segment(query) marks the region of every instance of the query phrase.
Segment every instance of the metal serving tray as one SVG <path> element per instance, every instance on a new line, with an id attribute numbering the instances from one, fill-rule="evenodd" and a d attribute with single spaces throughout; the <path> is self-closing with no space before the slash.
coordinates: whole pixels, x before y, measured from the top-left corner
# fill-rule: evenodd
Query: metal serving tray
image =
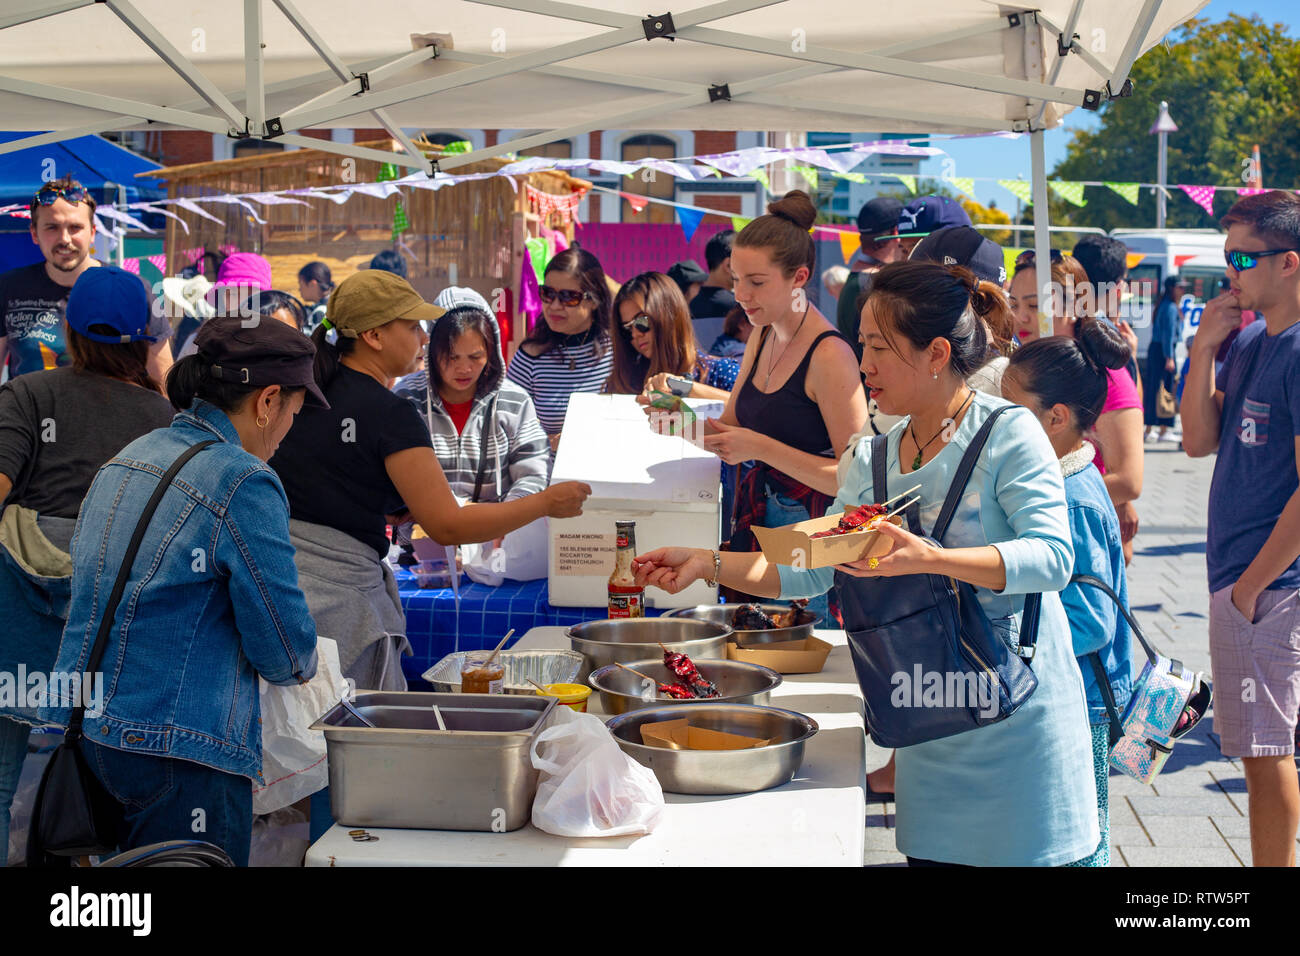
<path id="1" fill-rule="evenodd" d="M 531 766 L 530 747 L 547 723 L 556 704 L 556 698 L 416 692 L 378 692 L 358 695 L 351 705 L 376 727 L 366 727 L 340 703 L 312 726 L 325 734 L 328 754 L 331 808 L 336 821 L 346 826 L 489 831 L 512 831 L 525 825 L 529 819 L 539 773 Z M 437 703 L 447 730 L 440 730 L 432 706 Z"/>

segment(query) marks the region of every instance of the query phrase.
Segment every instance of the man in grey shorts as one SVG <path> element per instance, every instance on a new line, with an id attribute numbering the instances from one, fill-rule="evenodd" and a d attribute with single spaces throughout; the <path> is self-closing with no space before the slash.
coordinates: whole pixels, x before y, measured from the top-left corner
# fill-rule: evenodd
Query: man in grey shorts
<path id="1" fill-rule="evenodd" d="M 1218 451 L 1209 498 L 1207 557 L 1210 592 L 1210 650 L 1215 690 L 1214 723 L 1224 755 L 1242 758 L 1246 776 L 1253 864 L 1294 867 L 1300 800 L 1294 756 L 1297 712 L 1300 707 L 1300 414 L 1300 195 L 1274 191 L 1243 198 L 1225 216 L 1228 291 L 1207 303 L 1192 347 L 1182 406 L 1185 450 L 1194 458 Z M 1258 313 L 1233 343 L 1215 380 L 1215 351 L 1240 322 L 1243 309 Z"/>

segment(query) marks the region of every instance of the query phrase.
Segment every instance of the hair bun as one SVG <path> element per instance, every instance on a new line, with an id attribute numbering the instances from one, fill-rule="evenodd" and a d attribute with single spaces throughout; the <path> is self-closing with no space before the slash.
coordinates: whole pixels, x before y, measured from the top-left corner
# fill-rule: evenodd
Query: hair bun
<path id="1" fill-rule="evenodd" d="M 1126 366 L 1131 357 L 1130 348 L 1118 331 L 1108 322 L 1087 315 L 1077 320 L 1074 331 L 1074 337 L 1082 353 L 1087 361 L 1099 370 L 1104 369 L 1118 370 Z"/>
<path id="2" fill-rule="evenodd" d="M 766 210 L 769 214 L 789 221 L 805 231 L 811 229 L 815 222 L 817 213 L 816 207 L 808 193 L 801 190 L 793 190 L 788 192 L 778 200 L 769 204 Z"/>

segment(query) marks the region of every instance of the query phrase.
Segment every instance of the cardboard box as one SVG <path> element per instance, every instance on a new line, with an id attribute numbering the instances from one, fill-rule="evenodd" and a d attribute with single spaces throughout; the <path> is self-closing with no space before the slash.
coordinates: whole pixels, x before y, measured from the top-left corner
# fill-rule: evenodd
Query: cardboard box
<path id="1" fill-rule="evenodd" d="M 758 541 L 767 560 L 771 563 L 809 569 L 827 567 L 884 555 L 892 549 L 892 540 L 873 530 L 860 530 L 841 535 L 812 539 L 812 534 L 838 526 L 841 515 L 830 514 L 772 529 L 755 526 L 751 529 Z M 891 516 L 889 520 L 896 525 L 901 525 L 901 516 Z M 846 508 L 845 513 L 855 509 Z"/>
<path id="2" fill-rule="evenodd" d="M 768 745 L 771 739 L 762 739 L 691 726 L 686 718 L 681 718 L 641 725 L 642 744 L 676 750 L 729 750 L 750 749 Z"/>
<path id="3" fill-rule="evenodd" d="M 767 643 L 759 645 L 741 646 L 731 642 L 727 644 L 727 659 L 764 666 L 783 674 L 804 674 L 819 673 L 823 668 L 833 645 L 811 636 L 803 640 Z"/>

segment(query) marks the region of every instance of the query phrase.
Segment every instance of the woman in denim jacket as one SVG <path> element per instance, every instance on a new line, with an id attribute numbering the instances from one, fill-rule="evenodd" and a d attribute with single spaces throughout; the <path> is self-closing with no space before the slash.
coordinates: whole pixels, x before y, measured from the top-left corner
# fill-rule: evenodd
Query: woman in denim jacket
<path id="1" fill-rule="evenodd" d="M 154 513 L 132 566 L 99 674 L 91 675 L 82 747 L 91 770 L 119 804 L 119 846 L 128 849 L 166 840 L 197 837 L 223 848 L 238 865 L 247 865 L 251 841 L 253 781 L 260 781 L 262 758 L 258 676 L 278 685 L 309 681 L 316 669 L 316 629 L 297 582 L 285 494 L 274 472 L 266 464 L 306 400 L 324 403 L 311 372 L 315 349 L 307 338 L 277 321 L 263 321 L 249 329 L 234 317 L 207 321 L 196 336 L 197 353 L 176 363 L 167 378 L 168 397 L 181 411 L 170 425 L 133 441 L 100 470 L 84 502 L 72 541 L 73 581 L 68 619 L 55 671 L 78 675 L 85 670 L 108 596 L 141 513 L 161 476 L 188 447 L 215 440 L 182 467 Z M 42 717 L 66 724 L 72 701 L 42 709 Z"/>
<path id="2" fill-rule="evenodd" d="M 1086 318 L 1080 320 L 1074 337 L 1054 337 L 1033 341 L 1014 353 L 1002 384 L 1004 397 L 1031 410 L 1042 425 L 1058 457 L 1063 474 L 1074 554 L 1073 573 L 1098 577 L 1127 602 L 1126 572 L 1118 518 L 1098 469 L 1092 467 L 1095 447 L 1084 439 L 1105 403 L 1107 392 L 1106 370 L 1123 368 L 1129 357 L 1128 345 L 1108 323 Z M 1101 837 L 1097 850 L 1076 866 L 1109 866 L 1108 780 L 1109 776 L 1109 718 L 1089 655 L 1098 654 L 1120 713 L 1132 694 L 1132 646 L 1127 623 L 1107 594 L 1091 586 L 1071 583 L 1060 595 L 1070 622 L 1073 647 L 1080 666 L 1087 699 Z"/>
<path id="3" fill-rule="evenodd" d="M 637 580 L 675 592 L 695 580 L 720 574 L 722 582 L 760 596 L 802 597 L 827 591 L 843 571 L 838 587 L 852 587 L 853 578 L 928 573 L 948 575 L 972 584 L 988 620 L 1010 646 L 1016 642 L 1026 594 L 1042 593 L 1036 652 L 1031 665 L 1039 684 L 1026 702 L 1006 720 L 896 750 L 897 845 L 913 865 L 1061 865 L 1083 859 L 1097 848 L 1099 833 L 1082 684 L 1070 640 L 1069 625 L 1057 592 L 1067 584 L 1073 559 L 1061 472 L 1045 435 L 1027 410 L 1010 409 L 993 428 L 954 515 L 942 550 L 887 522 L 879 525 L 894 546 L 886 556 L 830 568 L 807 569 L 769 564 L 762 554 L 666 548 L 637 557 Z M 969 388 L 965 380 L 984 360 L 987 340 L 979 317 L 1005 305 L 1000 289 L 962 268 L 909 261 L 887 265 L 876 273 L 861 319 L 862 367 L 871 395 L 885 413 L 908 415 L 887 434 L 886 470 L 891 489 L 919 487 L 921 525 L 932 528 L 966 448 L 992 412 L 1006 402 Z M 870 441 L 862 440 L 828 514 L 874 500 Z"/>

